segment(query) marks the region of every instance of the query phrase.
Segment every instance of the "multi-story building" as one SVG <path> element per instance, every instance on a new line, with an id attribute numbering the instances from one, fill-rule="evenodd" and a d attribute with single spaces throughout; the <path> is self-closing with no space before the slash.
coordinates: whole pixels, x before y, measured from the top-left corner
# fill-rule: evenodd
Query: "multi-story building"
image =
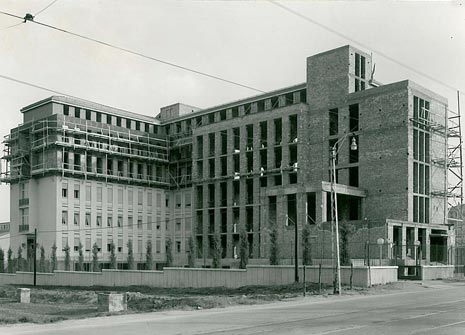
<path id="1" fill-rule="evenodd" d="M 371 55 L 348 45 L 307 58 L 307 82 L 282 89 L 207 109 L 201 109 L 181 104 L 164 107 L 156 117 L 144 116 L 80 100 L 55 96 L 23 108 L 24 124 L 12 130 L 6 141 L 8 169 L 4 179 L 11 183 L 11 224 L 12 246 L 30 245 L 34 229 L 38 229 L 38 243 L 48 247 L 56 242 L 59 258 L 63 256 L 62 249 L 67 243 L 75 253 L 80 241 L 88 254 L 94 242 L 101 248 L 102 260 L 108 260 L 109 243 L 116 243 L 120 262 L 124 263 L 127 241 L 133 241 L 136 260 L 143 261 L 147 241 L 152 241 L 155 263 L 165 263 L 166 241 L 170 240 L 176 265 L 186 265 L 189 252 L 195 254 L 198 265 L 210 265 L 214 234 L 219 234 L 224 265 L 235 264 L 239 251 L 239 232 L 245 229 L 249 245 L 249 256 L 253 262 L 267 262 L 270 252 L 270 231 L 277 228 L 282 259 L 292 259 L 295 225 L 322 227 L 332 218 L 330 148 L 337 150 L 334 192 L 337 196 L 339 220 L 356 228 L 372 230 L 371 239 L 383 237 L 396 251 L 396 257 L 407 262 L 417 258 L 410 246 L 420 244 L 424 261 L 446 262 L 447 248 L 453 244 L 447 224 L 447 202 L 448 112 L 446 99 L 408 80 L 382 85 L 373 80 Z M 430 254 L 430 245 L 438 246 L 442 252 Z M 193 239 L 195 250 L 189 250 L 189 238 Z"/>

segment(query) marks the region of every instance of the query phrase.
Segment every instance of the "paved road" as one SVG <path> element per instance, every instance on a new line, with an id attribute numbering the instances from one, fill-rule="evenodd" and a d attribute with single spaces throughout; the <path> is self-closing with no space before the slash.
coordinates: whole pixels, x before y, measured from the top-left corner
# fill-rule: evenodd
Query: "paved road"
<path id="1" fill-rule="evenodd" d="M 24 325 L 5 327 L 0 327 L 0 334 L 64 334 L 68 335 L 81 334 L 90 335 L 94 334 L 105 335 L 136 334 L 221 334 L 226 335 L 239 334 L 243 335 L 256 334 L 346 334 L 354 335 L 415 334 L 465 334 L 465 283 L 445 283 L 438 280 L 424 283 L 409 284 L 404 290 L 395 290 L 388 294 L 379 295 L 330 297 L 308 297 L 295 301 L 265 305 L 242 306 L 223 309 L 140 314 L 69 321 L 50 325 Z"/>

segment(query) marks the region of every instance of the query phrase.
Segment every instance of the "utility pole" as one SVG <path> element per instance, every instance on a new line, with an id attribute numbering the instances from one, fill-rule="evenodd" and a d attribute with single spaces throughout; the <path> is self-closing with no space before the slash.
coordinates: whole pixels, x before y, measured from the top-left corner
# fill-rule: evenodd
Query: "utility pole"
<path id="1" fill-rule="evenodd" d="M 297 222 L 294 222 L 294 228 L 295 235 L 294 233 L 295 240 L 294 244 L 295 262 L 295 282 L 297 283 L 299 282 L 298 263 L 298 231 Z"/>
<path id="2" fill-rule="evenodd" d="M 36 286 L 36 277 L 37 273 L 36 264 L 36 260 L 37 242 L 37 228 L 35 228 L 34 233 L 34 247 L 33 254 L 34 252 L 33 259 L 33 269 L 34 273 L 33 278 L 33 286 Z"/>

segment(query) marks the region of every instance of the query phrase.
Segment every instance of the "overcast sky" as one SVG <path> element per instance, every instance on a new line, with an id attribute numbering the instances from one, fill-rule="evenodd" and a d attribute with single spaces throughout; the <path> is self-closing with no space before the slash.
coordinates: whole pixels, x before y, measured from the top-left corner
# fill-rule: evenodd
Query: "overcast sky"
<path id="1" fill-rule="evenodd" d="M 219 1 L 59 0 L 37 16 L 35 20 L 160 59 L 266 91 L 304 82 L 306 57 L 342 45 L 351 44 L 373 54 L 376 65 L 375 79 L 383 83 L 410 79 L 447 97 L 451 109 L 457 110 L 457 88 L 465 93 L 465 7 L 461 1 L 440 2 L 310 1 L 282 1 L 278 3 L 301 15 L 294 14 L 269 1 Z M 0 74 L 71 95 L 150 116 L 156 115 L 161 107 L 178 102 L 203 108 L 257 94 L 256 92 L 162 64 L 59 32 L 30 22 L 9 28 L 20 20 L 0 14 Z M 52 95 L 52 93 L 0 78 L 0 110 L 2 117 L 0 132 L 2 136 L 22 121 L 21 107 Z M 0 10 L 23 17 L 27 13 L 35 14 L 50 4 L 52 0 L 21 1 L 16 0 L 0 0 Z M 4 185 L 0 187 L 0 221 L 9 221 L 9 188 Z M 386 55 L 455 89 L 454 90 L 387 59 Z M 313 20 L 340 33 L 336 34 L 310 22 Z M 461 95 L 463 107 L 465 96 Z"/>

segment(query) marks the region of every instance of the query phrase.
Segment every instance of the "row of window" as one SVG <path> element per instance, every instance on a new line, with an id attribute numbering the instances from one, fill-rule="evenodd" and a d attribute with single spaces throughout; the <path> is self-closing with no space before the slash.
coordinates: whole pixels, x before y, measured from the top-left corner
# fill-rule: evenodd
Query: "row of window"
<path id="1" fill-rule="evenodd" d="M 235 118 L 240 117 L 254 113 L 257 113 L 291 105 L 299 103 L 306 103 L 306 90 L 304 89 L 299 91 L 287 93 L 283 95 L 277 96 L 262 100 L 218 111 L 212 112 L 206 115 L 199 116 L 194 119 L 195 125 L 198 127 Z M 192 126 L 192 119 L 182 121 L 173 123 L 166 131 L 171 135 L 185 133 L 190 133 Z"/>
<path id="2" fill-rule="evenodd" d="M 142 230 L 145 225 L 146 230 L 152 230 L 153 224 L 151 216 L 147 216 L 147 221 L 143 221 L 142 215 L 137 216 L 137 222 L 131 214 L 126 217 L 126 224 L 123 224 L 123 215 L 119 213 L 116 217 L 116 226 L 121 228 L 124 226 L 130 228 L 134 227 L 134 223 L 136 223 L 136 227 Z M 97 213 L 94 223 L 92 220 L 93 215 L 89 212 L 86 212 L 84 220 L 84 225 L 90 227 L 102 227 L 102 213 Z M 81 225 L 81 218 L 79 212 L 73 212 L 73 223 L 76 227 Z M 114 225 L 113 214 L 109 212 L 106 216 L 106 227 L 113 227 Z M 68 219 L 69 217 L 68 210 L 62 210 L 62 225 L 69 225 Z M 161 218 L 157 217 L 155 224 L 157 230 L 161 230 Z"/>
<path id="3" fill-rule="evenodd" d="M 359 104 L 354 104 L 349 106 L 349 132 L 355 132 L 359 130 Z M 334 108 L 329 110 L 329 136 L 338 135 L 339 131 L 339 112 L 338 108 Z"/>
<path id="4" fill-rule="evenodd" d="M 140 206 L 144 205 L 144 200 L 143 191 L 139 190 L 135 192 L 131 189 L 127 189 L 127 194 L 126 203 L 131 206 L 135 203 Z M 73 192 L 72 198 L 79 200 L 81 197 L 81 185 L 78 183 L 73 185 L 72 193 Z M 124 190 L 121 188 L 115 188 L 116 194 L 117 203 L 122 205 L 124 200 Z M 85 185 L 85 202 L 92 202 L 92 185 Z M 96 186 L 96 198 L 95 200 L 99 203 L 101 203 L 103 199 L 103 186 Z M 107 203 L 113 203 L 114 193 L 114 188 L 110 186 L 106 187 L 107 193 Z M 62 198 L 67 198 L 71 197 L 69 194 L 69 186 L 67 182 L 62 182 Z M 152 191 L 148 190 L 147 193 L 147 201 L 145 205 L 151 207 L 153 203 L 153 196 Z M 157 193 L 156 196 L 156 205 L 159 209 L 161 206 L 161 194 Z M 134 198 L 134 193 L 138 194 L 135 200 Z"/>
<path id="5" fill-rule="evenodd" d="M 215 156 L 217 149 L 220 155 L 224 155 L 228 154 L 228 145 L 230 145 L 233 153 L 239 153 L 241 149 L 241 139 L 245 138 L 245 147 L 246 151 L 253 151 L 255 140 L 257 140 L 260 149 L 268 148 L 268 124 L 270 123 L 273 127 L 274 132 L 270 135 L 274 138 L 274 143 L 271 145 L 282 145 L 283 139 L 282 118 L 277 118 L 269 121 L 263 121 L 258 124 L 258 128 L 259 132 L 254 135 L 254 125 L 250 124 L 246 125 L 242 134 L 240 127 L 233 128 L 229 137 L 227 129 L 219 132 L 219 144 L 216 140 L 218 133 L 210 133 L 207 135 L 200 135 L 196 137 L 197 155 L 196 159 L 200 159 L 204 157 L 204 137 L 207 141 L 208 148 L 207 155 L 210 156 Z M 289 143 L 297 143 L 298 139 L 298 114 L 293 114 L 288 117 L 289 125 L 289 129 L 287 141 Z"/>
<path id="6" fill-rule="evenodd" d="M 89 121 L 93 121 L 101 123 L 105 123 L 109 125 L 116 125 L 116 126 L 134 130 L 143 131 L 150 133 L 158 134 L 161 133 L 161 127 L 150 123 L 114 115 L 104 113 L 87 109 L 82 109 L 78 107 L 72 107 L 68 105 L 63 105 L 63 114 L 66 116 L 73 116 L 77 118 L 84 119 Z"/>
<path id="7" fill-rule="evenodd" d="M 73 249 L 75 252 L 79 252 L 79 245 L 81 244 L 84 251 L 89 252 L 91 251 L 94 243 L 97 244 L 98 251 L 101 252 L 102 250 L 102 236 L 97 236 L 92 242 L 92 238 L 89 236 L 85 238 L 84 245 L 81 241 L 79 236 L 74 236 L 74 242 Z M 113 241 L 115 248 L 115 252 L 119 253 L 128 252 L 127 244 L 123 245 L 123 237 L 119 237 L 115 242 L 112 238 L 107 238 L 106 250 L 108 253 L 111 252 L 111 245 Z M 147 251 L 147 247 L 149 240 L 151 243 L 151 236 L 148 236 L 144 247 L 143 239 L 138 239 L 136 243 L 133 244 L 133 253 L 145 254 Z M 174 251 L 177 253 L 181 253 L 182 241 L 177 239 L 174 244 Z M 161 240 L 157 239 L 154 246 L 156 255 L 161 253 Z M 62 237 L 62 247 L 69 245 L 68 236 L 64 235 Z M 153 248 L 152 251 L 153 254 Z"/>
<path id="8" fill-rule="evenodd" d="M 150 164 L 133 162 L 126 160 L 114 160 L 114 159 L 86 154 L 85 155 L 78 153 L 64 150 L 62 160 L 63 168 L 67 170 L 80 171 L 85 171 L 91 173 L 104 174 L 114 176 L 129 178 L 152 181 L 164 181 L 162 165 L 155 165 Z"/>

